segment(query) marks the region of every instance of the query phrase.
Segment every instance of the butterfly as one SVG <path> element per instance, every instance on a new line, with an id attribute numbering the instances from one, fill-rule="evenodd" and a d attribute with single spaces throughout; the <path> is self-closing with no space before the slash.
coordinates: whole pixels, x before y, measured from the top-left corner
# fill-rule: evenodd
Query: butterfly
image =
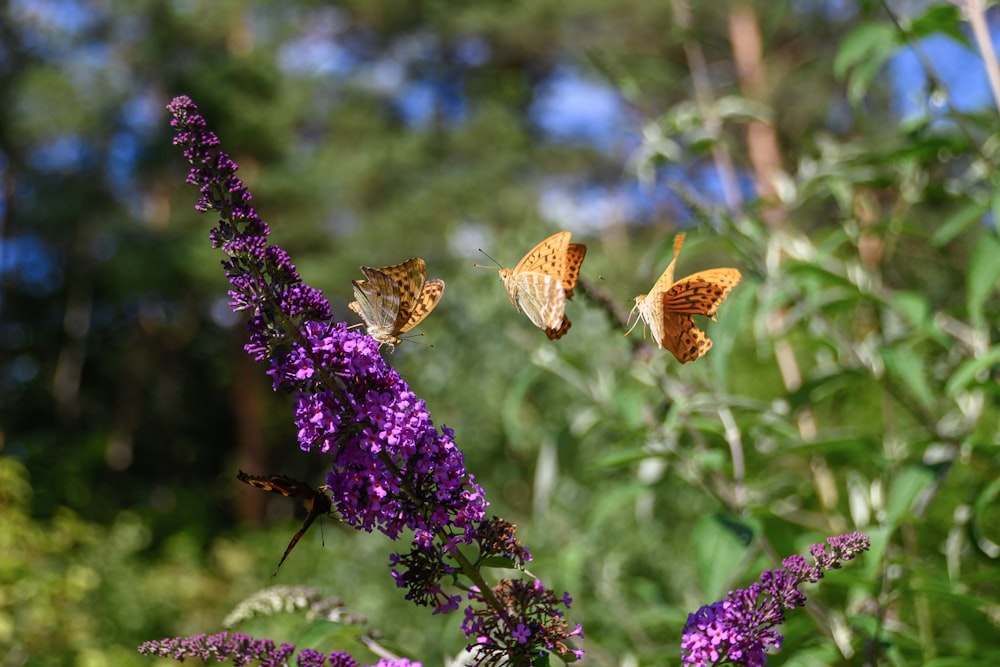
<path id="1" fill-rule="evenodd" d="M 274 577 L 300 539 L 319 515 L 330 515 L 332 511 L 332 505 L 330 497 L 324 492 L 313 489 L 309 484 L 278 475 L 257 476 L 248 474 L 239 469 L 237 479 L 257 488 L 282 494 L 287 497 L 297 498 L 305 501 L 308 509 L 308 513 L 301 527 L 293 536 L 272 575 Z"/>
<path id="2" fill-rule="evenodd" d="M 369 335 L 381 344 L 387 344 L 393 348 L 401 342 L 399 335 L 408 331 L 425 319 L 441 299 L 445 286 L 444 280 L 425 280 L 426 273 L 425 262 L 420 258 L 412 258 L 400 264 L 379 269 L 362 266 L 361 270 L 367 279 L 353 282 L 355 300 L 349 304 L 349 308 L 360 315 L 364 320 Z"/>
<path id="3" fill-rule="evenodd" d="M 519 312 L 523 312 L 534 325 L 544 330 L 549 339 L 560 339 L 572 325 L 565 315 L 565 299 L 571 299 L 586 252 L 586 245 L 570 243 L 571 232 L 565 231 L 555 234 L 539 243 L 521 259 L 514 269 L 500 268 L 499 275 L 505 286 L 510 302 Z"/>
<path id="4" fill-rule="evenodd" d="M 673 259 L 648 294 L 636 296 L 630 319 L 637 309 L 640 316 L 626 334 L 631 332 L 641 318 L 649 327 L 653 338 L 661 349 L 666 347 L 681 364 L 694 360 L 705 354 L 712 346 L 712 342 L 705 333 L 694 325 L 693 314 L 710 317 L 713 321 L 720 305 L 731 290 L 741 280 L 741 273 L 735 268 L 718 268 L 701 271 L 674 282 L 674 267 L 684 241 L 683 232 L 675 238 Z"/>

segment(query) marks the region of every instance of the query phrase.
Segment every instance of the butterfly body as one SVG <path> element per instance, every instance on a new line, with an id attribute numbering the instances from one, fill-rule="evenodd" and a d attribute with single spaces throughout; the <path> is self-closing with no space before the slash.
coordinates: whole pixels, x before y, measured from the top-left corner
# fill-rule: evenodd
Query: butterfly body
<path id="1" fill-rule="evenodd" d="M 719 307 L 730 291 L 741 280 L 741 272 L 732 268 L 719 268 L 702 271 L 674 281 L 675 264 L 684 240 L 684 234 L 680 234 L 675 238 L 673 259 L 648 294 L 636 296 L 633 312 L 638 311 L 640 318 L 649 326 L 652 337 L 660 349 L 667 348 L 681 364 L 694 360 L 705 354 L 712 346 L 712 341 L 694 324 L 693 315 L 703 315 L 714 320 Z"/>
<path id="2" fill-rule="evenodd" d="M 278 475 L 268 475 L 264 476 L 250 475 L 239 469 L 237 476 L 239 480 L 260 489 L 281 494 L 287 497 L 297 498 L 306 502 L 308 514 L 301 527 L 293 536 L 272 575 L 276 576 L 279 569 L 303 535 L 317 518 L 322 515 L 329 515 L 332 511 L 332 503 L 330 498 L 326 493 L 312 488 L 309 484 Z"/>
<path id="3" fill-rule="evenodd" d="M 350 309 L 359 314 L 364 320 L 368 334 L 380 343 L 394 347 L 401 342 L 400 334 L 407 332 L 425 319 L 441 299 L 445 285 L 441 279 L 426 280 L 426 269 L 424 259 L 412 258 L 400 264 L 383 268 L 361 267 L 365 280 L 353 281 L 355 300 L 349 304 Z"/>
<path id="4" fill-rule="evenodd" d="M 499 269 L 499 275 L 507 291 L 509 300 L 516 310 L 525 314 L 534 325 L 544 330 L 549 339 L 560 339 L 572 325 L 565 315 L 565 300 L 572 298 L 574 288 L 578 280 L 580 268 L 586 253 L 586 245 L 570 243 L 571 232 L 565 231 L 553 235 L 539 243 L 521 259 L 514 269 L 505 268 Z"/>

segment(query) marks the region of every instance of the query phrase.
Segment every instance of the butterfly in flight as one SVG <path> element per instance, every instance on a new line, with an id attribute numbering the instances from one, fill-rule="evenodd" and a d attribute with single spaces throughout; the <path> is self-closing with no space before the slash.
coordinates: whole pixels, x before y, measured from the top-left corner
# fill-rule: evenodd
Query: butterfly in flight
<path id="1" fill-rule="evenodd" d="M 572 298 L 574 288 L 578 281 L 580 269 L 586 253 L 586 245 L 570 243 L 571 233 L 564 231 L 555 234 L 539 243 L 521 259 L 514 269 L 501 268 L 498 273 L 507 291 L 510 302 L 520 312 L 524 313 L 533 324 L 543 330 L 550 340 L 560 339 L 568 330 L 572 324 L 565 315 L 565 300 Z"/>
<path id="2" fill-rule="evenodd" d="M 730 291 L 741 280 L 741 273 L 735 268 L 719 268 L 702 271 L 674 281 L 674 267 L 684 241 L 683 232 L 675 238 L 673 259 L 648 294 L 635 296 L 635 305 L 628 319 L 638 309 L 639 317 L 625 335 L 629 334 L 641 318 L 649 326 L 652 336 L 659 347 L 668 349 L 680 363 L 694 360 L 705 354 L 712 346 L 712 342 L 703 331 L 696 327 L 693 321 L 693 315 L 703 315 L 714 320 L 719 307 Z"/>
<path id="3" fill-rule="evenodd" d="M 441 299 L 445 286 L 444 280 L 426 280 L 425 261 L 420 258 L 412 258 L 400 264 L 383 268 L 361 267 L 366 280 L 352 281 L 355 299 L 348 307 L 364 319 L 368 334 L 381 344 L 386 344 L 393 348 L 401 342 L 400 334 L 409 331 L 427 317 Z"/>
<path id="4" fill-rule="evenodd" d="M 324 492 L 314 489 L 307 483 L 298 481 L 279 475 L 268 475 L 262 476 L 250 475 L 239 469 L 237 479 L 257 488 L 281 494 L 287 497 L 297 498 L 305 501 L 308 513 L 301 527 L 293 536 L 272 575 L 274 577 L 300 539 L 312 524 L 316 518 L 322 515 L 330 515 L 332 511 L 332 505 L 330 497 Z"/>

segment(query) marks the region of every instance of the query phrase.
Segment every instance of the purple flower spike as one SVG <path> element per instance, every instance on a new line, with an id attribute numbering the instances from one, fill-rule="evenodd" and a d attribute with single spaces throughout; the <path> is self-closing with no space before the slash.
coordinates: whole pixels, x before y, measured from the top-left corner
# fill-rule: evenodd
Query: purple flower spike
<path id="1" fill-rule="evenodd" d="M 785 611 L 803 606 L 807 598 L 798 588 L 802 583 L 816 583 L 826 570 L 840 568 L 842 562 L 852 559 L 869 548 L 869 537 L 858 532 L 829 538 L 824 544 L 815 544 L 809 549 L 817 564 L 809 565 L 804 557 L 796 555 L 783 560 L 783 569 L 767 570 L 761 574 L 760 580 L 747 588 L 729 592 L 725 599 L 703 607 L 688 616 L 681 643 L 681 655 L 685 664 L 701 667 L 718 664 L 732 664 L 750 667 L 761 667 L 768 664 L 766 656 L 768 648 L 780 649 L 783 639 L 776 629 L 783 623 Z"/>
<path id="2" fill-rule="evenodd" d="M 395 541 L 407 529 L 415 534 L 410 553 L 390 557 L 397 585 L 408 589 L 407 599 L 434 608 L 435 613 L 449 613 L 461 605 L 460 587 L 446 589 L 461 575 L 473 580 L 465 589 L 486 589 L 479 569 L 482 559 L 502 556 L 521 568 L 531 557 L 517 539 L 513 526 L 498 519 L 483 521 L 487 504 L 482 490 L 467 471 L 450 429 L 435 426 L 425 405 L 380 354 L 373 338 L 332 321 L 332 309 L 319 291 L 303 283 L 286 252 L 266 241 L 270 231 L 254 209 L 250 192 L 236 174 L 238 168 L 188 97 L 182 95 L 169 103 L 176 143 L 193 166 L 187 180 L 200 189 L 196 210 L 218 213 L 218 224 L 210 233 L 211 243 L 229 257 L 223 263 L 230 285 L 231 308 L 248 313 L 250 337 L 245 349 L 256 360 L 269 362 L 273 386 L 293 395 L 299 448 L 331 457 L 326 488 L 345 523 L 367 531 L 378 530 Z M 579 627 L 569 632 L 558 605 L 569 606 L 569 598 L 556 599 L 549 590 L 521 582 L 503 582 L 496 588 L 471 597 L 484 608 L 467 611 L 467 618 L 480 619 L 469 627 L 484 628 L 493 648 L 485 664 L 518 663 L 517 656 L 536 658 L 546 650 L 579 657 L 583 652 L 570 650 L 562 641 L 581 634 Z M 322 665 L 327 660 L 322 654 L 303 650 L 298 657 L 303 665 Z M 459 546 L 478 545 L 481 559 L 471 564 Z M 348 655 L 330 655 L 330 665 L 355 667 Z M 487 619 L 506 612 L 513 614 L 508 622 L 488 627 Z M 418 663 L 380 661 L 379 667 L 419 667 Z"/>
<path id="3" fill-rule="evenodd" d="M 268 228 L 251 206 L 252 196 L 236 174 L 237 166 L 219 147 L 219 138 L 210 131 L 189 97 L 176 97 L 167 108 L 173 115 L 174 141 L 193 165 L 187 181 L 200 186 L 199 210 L 219 212 L 219 224 L 211 232 L 212 244 L 230 256 L 223 264 L 231 285 L 231 304 L 235 311 L 248 311 L 250 336 L 246 349 L 256 360 L 270 360 L 273 385 L 294 395 L 300 448 L 330 454 L 334 460 L 327 480 L 336 508 L 347 523 L 368 531 L 376 529 L 395 540 L 405 528 L 430 536 L 453 535 L 459 542 L 470 542 L 487 506 L 482 490 L 464 468 L 464 458 L 448 428 L 436 429 L 424 404 L 379 354 L 377 344 L 365 334 L 348 330 L 345 324 L 332 322 L 331 308 L 319 291 L 304 284 L 284 251 L 267 243 Z"/>
<path id="4" fill-rule="evenodd" d="M 568 608 L 570 600 L 567 594 L 559 598 L 539 581 L 504 580 L 491 591 L 503 608 L 502 614 L 484 605 L 482 612 L 470 607 L 466 608 L 462 629 L 474 641 L 466 648 L 473 653 L 475 667 L 491 665 L 530 665 L 547 652 L 553 652 L 569 663 L 583 657 L 583 652 L 566 644 L 571 637 L 583 637 L 581 626 L 576 625 L 571 631 L 560 606 Z M 470 599 L 481 600 L 485 597 L 480 590 L 472 590 L 469 594 Z"/>
<path id="5" fill-rule="evenodd" d="M 197 635 L 185 638 L 182 637 L 146 642 L 139 646 L 138 651 L 142 654 L 169 658 L 180 661 L 190 658 L 219 662 L 229 659 L 236 665 L 248 665 L 255 661 L 261 661 L 261 664 L 286 665 L 294 650 L 294 645 L 283 644 L 278 648 L 270 639 L 257 639 L 241 633 L 228 633 L 224 632 L 212 635 Z"/>

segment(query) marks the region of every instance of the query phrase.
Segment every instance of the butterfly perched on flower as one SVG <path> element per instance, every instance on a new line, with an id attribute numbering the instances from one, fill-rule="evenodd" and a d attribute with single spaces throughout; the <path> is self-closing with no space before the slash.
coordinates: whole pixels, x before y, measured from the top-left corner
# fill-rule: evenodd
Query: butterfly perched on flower
<path id="1" fill-rule="evenodd" d="M 381 268 L 361 267 L 366 280 L 352 281 L 356 301 L 349 303 L 349 308 L 360 315 L 364 320 L 368 334 L 381 344 L 387 344 L 393 348 L 401 342 L 400 334 L 409 331 L 427 317 L 441 299 L 445 286 L 444 280 L 426 280 L 425 261 L 421 258 L 412 258 L 400 264 Z"/>
<path id="2" fill-rule="evenodd" d="M 308 513 L 301 527 L 293 536 L 272 575 L 276 576 L 278 571 L 289 555 L 292 550 L 318 516 L 332 514 L 332 505 L 330 497 L 324 491 L 313 489 L 309 484 L 279 475 L 268 475 L 262 476 L 250 475 L 239 469 L 237 479 L 262 490 L 279 493 L 287 497 L 297 498 L 305 501 Z"/>
<path id="3" fill-rule="evenodd" d="M 674 267 L 684 241 L 683 232 L 675 238 L 673 259 L 648 294 L 636 296 L 632 314 L 638 309 L 639 317 L 626 334 L 631 332 L 641 318 L 649 326 L 652 336 L 659 347 L 668 349 L 680 363 L 685 363 L 703 356 L 712 346 L 712 341 L 693 323 L 693 314 L 702 315 L 714 319 L 720 305 L 731 290 L 741 280 L 741 273 L 735 268 L 719 268 L 702 271 L 674 281 Z"/>
<path id="4" fill-rule="evenodd" d="M 571 233 L 565 230 L 549 237 L 538 244 L 524 256 L 514 269 L 501 268 L 498 273 L 507 291 L 510 302 L 520 312 L 524 313 L 533 324 L 542 329 L 550 339 L 560 339 L 572 325 L 565 315 L 565 299 L 571 299 L 586 252 L 586 245 L 570 243 Z"/>

